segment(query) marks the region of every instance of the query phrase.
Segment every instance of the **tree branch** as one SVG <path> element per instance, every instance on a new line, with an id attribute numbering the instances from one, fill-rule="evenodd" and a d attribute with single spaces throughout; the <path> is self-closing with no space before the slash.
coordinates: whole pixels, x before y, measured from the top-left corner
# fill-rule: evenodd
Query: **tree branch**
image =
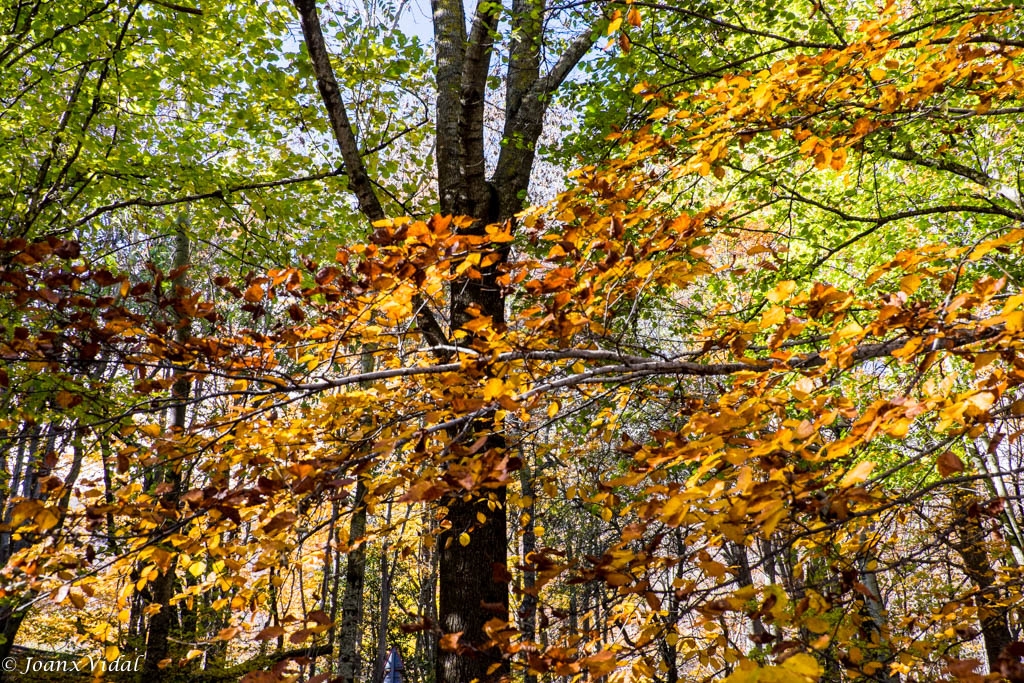
<path id="1" fill-rule="evenodd" d="M 490 0 L 478 0 L 465 54 L 460 84 L 460 113 L 458 130 L 461 147 L 460 165 L 462 175 L 460 205 L 456 212 L 470 215 L 476 218 L 486 219 L 489 194 L 485 179 L 484 138 L 484 113 L 486 84 L 493 47 L 494 37 L 498 22 L 500 5 Z"/>
<path id="2" fill-rule="evenodd" d="M 334 170 L 300 177 L 253 183 L 249 183 L 211 191 L 158 200 L 150 200 L 139 198 L 125 200 L 99 207 L 73 223 L 71 227 L 79 227 L 102 214 L 133 206 L 152 208 L 168 206 L 214 198 L 225 199 L 227 195 L 238 192 L 284 186 L 292 184 L 321 180 L 342 175 L 346 172 L 342 166 Z"/>
<path id="3" fill-rule="evenodd" d="M 294 4 L 299 13 L 304 39 L 317 81 L 317 85 L 328 114 L 334 136 L 340 149 L 349 181 L 349 186 L 356 196 L 360 210 L 371 221 L 383 220 L 385 213 L 375 192 L 360 155 L 358 142 L 341 97 L 340 91 L 328 53 L 317 11 L 315 0 L 294 0 Z"/>

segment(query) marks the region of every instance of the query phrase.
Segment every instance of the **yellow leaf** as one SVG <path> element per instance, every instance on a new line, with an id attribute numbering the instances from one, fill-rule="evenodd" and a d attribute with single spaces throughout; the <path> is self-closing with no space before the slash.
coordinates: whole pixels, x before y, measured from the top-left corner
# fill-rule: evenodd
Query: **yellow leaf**
<path id="1" fill-rule="evenodd" d="M 553 401 L 553 402 L 549 404 L 547 410 L 547 414 L 549 418 L 554 418 L 558 413 L 560 409 L 560 405 L 557 401 Z"/>
<path id="2" fill-rule="evenodd" d="M 759 325 L 760 329 L 765 329 L 773 325 L 782 323 L 785 319 L 785 310 L 779 306 L 774 306 L 764 313 L 762 315 Z"/>
<path id="3" fill-rule="evenodd" d="M 910 274 L 903 277 L 900 281 L 899 290 L 908 296 L 910 296 L 917 290 L 921 283 L 921 278 L 916 274 Z"/>
<path id="4" fill-rule="evenodd" d="M 804 623 L 807 629 L 813 633 L 819 634 L 827 632 L 830 629 L 830 625 L 824 620 L 818 617 L 812 617 L 807 619 Z"/>
<path id="5" fill-rule="evenodd" d="M 464 546 L 468 546 L 470 542 L 470 537 L 468 533 L 462 532 L 459 537 L 459 541 L 460 545 Z"/>
<path id="6" fill-rule="evenodd" d="M 41 507 L 41 504 L 33 500 L 23 501 L 15 505 L 11 514 L 11 526 L 16 528 L 29 519 L 34 517 Z"/>
<path id="7" fill-rule="evenodd" d="M 786 280 L 778 283 L 765 297 L 772 303 L 778 303 L 786 299 L 792 294 L 796 287 L 796 282 L 792 280 Z"/>
<path id="8" fill-rule="evenodd" d="M 499 378 L 490 378 L 487 382 L 484 388 L 483 395 L 485 400 L 492 400 L 504 394 L 504 382 Z"/>
<path id="9" fill-rule="evenodd" d="M 623 21 L 621 17 L 617 17 L 610 22 L 607 33 L 609 36 L 612 35 L 619 30 L 621 26 Z"/>
<path id="10" fill-rule="evenodd" d="M 804 653 L 798 653 L 786 659 L 781 668 L 791 674 L 815 681 L 819 679 L 821 675 L 821 669 L 817 661 L 811 655 Z"/>
<path id="11" fill-rule="evenodd" d="M 68 597 L 72 603 L 76 608 L 80 609 L 84 608 L 85 604 L 85 597 L 80 591 L 76 590 L 71 590 Z"/>
<path id="12" fill-rule="evenodd" d="M 112 661 L 116 660 L 120 656 L 120 652 L 118 647 L 114 645 L 110 645 L 105 648 L 104 653 L 105 659 L 108 661 Z"/>
<path id="13" fill-rule="evenodd" d="M 859 484 L 866 480 L 876 464 L 869 461 L 863 461 L 859 463 L 844 476 L 840 483 L 840 487 L 845 488 L 851 487 Z"/>
<path id="14" fill-rule="evenodd" d="M 870 75 L 873 80 L 878 81 L 882 80 L 886 77 L 887 73 L 884 69 L 879 68 L 875 68 L 870 71 Z"/>
<path id="15" fill-rule="evenodd" d="M 807 377 L 802 377 L 795 382 L 791 390 L 793 395 L 798 399 L 803 400 L 815 391 L 815 384 L 813 380 Z"/>
<path id="16" fill-rule="evenodd" d="M 977 371 L 987 366 L 999 357 L 999 352 L 984 352 L 979 354 L 975 357 L 974 370 Z"/>
<path id="17" fill-rule="evenodd" d="M 39 531 L 47 531 L 55 527 L 59 522 L 59 518 L 54 512 L 47 508 L 44 508 L 35 515 L 34 520 Z"/>
<path id="18" fill-rule="evenodd" d="M 157 424 L 147 424 L 139 426 L 139 431 L 148 436 L 152 438 L 156 438 L 160 436 L 162 431 L 160 426 Z"/>

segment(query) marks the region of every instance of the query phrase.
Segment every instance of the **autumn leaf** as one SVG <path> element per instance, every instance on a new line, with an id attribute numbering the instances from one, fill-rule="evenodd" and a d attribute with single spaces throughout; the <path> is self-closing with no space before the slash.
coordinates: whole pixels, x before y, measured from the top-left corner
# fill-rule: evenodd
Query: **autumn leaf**
<path id="1" fill-rule="evenodd" d="M 284 635 L 285 631 L 283 627 L 279 626 L 269 626 L 258 632 L 254 637 L 255 640 L 269 640 L 277 638 Z"/>
<path id="2" fill-rule="evenodd" d="M 946 450 L 936 458 L 936 467 L 938 472 L 941 477 L 947 477 L 964 471 L 965 467 L 963 461 L 955 454 L 951 451 Z"/>
<path id="3" fill-rule="evenodd" d="M 459 632 L 449 633 L 442 635 L 439 641 L 439 645 L 441 649 L 447 652 L 457 652 L 459 648 L 459 641 L 464 632 L 460 630 Z"/>
<path id="4" fill-rule="evenodd" d="M 841 488 L 850 488 L 866 481 L 876 464 L 870 461 L 861 461 L 844 475 L 839 484 Z"/>

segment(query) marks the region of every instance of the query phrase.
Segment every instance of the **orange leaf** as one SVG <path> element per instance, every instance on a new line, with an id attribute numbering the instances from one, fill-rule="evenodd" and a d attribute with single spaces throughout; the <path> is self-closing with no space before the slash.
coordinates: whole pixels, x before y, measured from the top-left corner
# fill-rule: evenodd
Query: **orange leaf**
<path id="1" fill-rule="evenodd" d="M 264 292 L 263 287 L 259 284 L 253 284 L 244 291 L 243 298 L 247 301 L 254 303 L 259 301 L 263 298 Z"/>
<path id="2" fill-rule="evenodd" d="M 449 633 L 442 636 L 439 642 L 439 645 L 443 651 L 456 652 L 458 649 L 458 642 L 464 631 L 458 631 L 460 632 Z"/>

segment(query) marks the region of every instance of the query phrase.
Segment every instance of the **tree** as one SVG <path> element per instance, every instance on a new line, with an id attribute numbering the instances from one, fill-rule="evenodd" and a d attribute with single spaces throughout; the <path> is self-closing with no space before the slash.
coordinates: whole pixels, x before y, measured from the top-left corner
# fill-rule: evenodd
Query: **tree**
<path id="1" fill-rule="evenodd" d="M 435 137 L 439 210 L 443 214 L 471 217 L 472 222 L 460 228 L 466 236 L 483 236 L 486 225 L 508 222 L 523 208 L 547 102 L 592 44 L 597 27 L 587 25 L 545 74 L 541 74 L 541 46 L 546 42 L 542 19 L 547 11 L 542 3 L 517 3 L 513 5 L 505 95 L 505 126 L 493 178 L 486 178 L 484 123 L 487 87 L 495 37 L 501 15 L 501 7 L 484 1 L 478 4 L 467 36 L 463 3 L 440 1 L 433 3 L 436 71 Z M 498 618 L 507 618 L 508 604 L 504 486 L 499 486 L 486 499 L 489 509 L 481 513 L 480 502 L 457 495 L 445 499 L 449 528 L 440 536 L 439 599 L 438 619 L 443 632 L 462 634 L 461 648 L 446 648 L 437 660 L 437 682 L 484 680 L 508 673 L 503 659 L 488 651 L 484 627 L 489 615 L 480 605 L 495 605 Z M 345 164 L 350 190 L 356 195 L 361 212 L 373 222 L 385 219 L 385 213 L 360 155 L 359 144 L 340 94 L 314 0 L 296 0 L 305 42 L 333 132 Z M 437 349 L 438 360 L 451 358 L 451 344 L 474 346 L 472 338 L 461 340 L 455 335 L 472 319 L 483 316 L 498 330 L 505 325 L 505 299 L 499 279 L 503 258 L 497 258 L 476 273 L 451 282 L 448 312 L 449 332 L 445 332 L 424 300 L 417 300 L 419 327 Z M 484 448 L 498 452 L 507 446 L 499 426 Z M 473 547 L 454 541 L 475 528 Z M 476 521 L 483 514 L 487 521 Z"/>
<path id="2" fill-rule="evenodd" d="M 552 206 L 521 214 L 546 102 L 597 36 L 588 25 L 541 76 L 543 13 L 517 12 L 510 26 L 504 135 L 488 180 L 483 98 L 500 21 L 496 6 L 480 5 L 468 31 L 459 5 L 435 7 L 438 215 L 387 219 L 397 203 L 374 177 L 341 95 L 316 4 L 297 1 L 304 41 L 350 191 L 374 229 L 371 238 L 340 243 L 332 264 L 319 257 L 235 278 L 218 273 L 207 292 L 186 286 L 181 272 L 111 273 L 73 241 L 35 236 L 4 239 L 3 275 L 12 325 L 3 340 L 8 405 L 41 394 L 53 415 L 79 406 L 82 426 L 111 425 L 113 473 L 95 437 L 81 438 L 82 469 L 101 464 L 111 483 L 64 496 L 76 474 L 10 500 L 9 538 L 21 537 L 7 565 L 5 595 L 24 605 L 41 596 L 82 607 L 88 597 L 126 612 L 127 596 L 190 575 L 166 601 L 184 615 L 205 592 L 221 591 L 209 607 L 230 619 L 173 660 L 196 660 L 211 641 L 278 640 L 274 652 L 241 657 L 243 669 L 294 656 L 283 644 L 317 643 L 333 626 L 313 586 L 329 583 L 302 550 L 306 543 L 350 553 L 363 533 L 386 539 L 400 562 L 419 554 L 381 509 L 395 505 L 440 556 L 438 624 L 423 604 L 408 629 L 437 629 L 437 680 L 606 676 L 677 680 L 696 671 L 742 681 L 948 675 L 977 681 L 975 659 L 1013 679 L 1018 665 L 1009 616 L 1019 608 L 1015 554 L 991 532 L 1013 528 L 1003 491 L 1022 466 L 1012 447 L 1018 432 L 1024 305 L 1019 283 L 1020 203 L 1003 181 L 1018 164 L 1019 56 L 1013 10 L 854 8 L 843 18 L 818 7 L 811 38 L 782 37 L 772 25 L 726 21 L 703 9 L 637 6 L 610 9 L 606 30 L 630 55 L 642 49 L 640 10 L 662 10 L 721 27 L 730 46 L 761 38 L 783 46 L 738 62 L 739 73 L 714 66 L 689 93 L 641 82 L 633 90 L 648 112 L 642 126 L 612 133 L 616 150 L 573 174 L 571 186 Z M 186 380 L 192 425 L 171 429 L 150 416 L 182 407 Z M 40 407 L 10 409 L 11 423 L 30 434 Z M 925 589 L 900 602 L 901 572 L 917 572 Z M 146 475 L 188 468 L 181 492 Z M 508 532 L 522 536 L 523 557 L 506 562 Z M 39 386 L 38 370 L 58 371 L 62 388 Z M 348 516 L 348 538 L 334 539 L 340 505 Z M 105 535 L 115 540 L 100 562 L 93 541 Z M 118 413 L 82 399 L 111 395 Z M 69 372 L 103 363 L 113 375 Z M 92 574 L 123 580 L 112 590 Z M 968 164 L 966 148 L 986 163 Z"/>

